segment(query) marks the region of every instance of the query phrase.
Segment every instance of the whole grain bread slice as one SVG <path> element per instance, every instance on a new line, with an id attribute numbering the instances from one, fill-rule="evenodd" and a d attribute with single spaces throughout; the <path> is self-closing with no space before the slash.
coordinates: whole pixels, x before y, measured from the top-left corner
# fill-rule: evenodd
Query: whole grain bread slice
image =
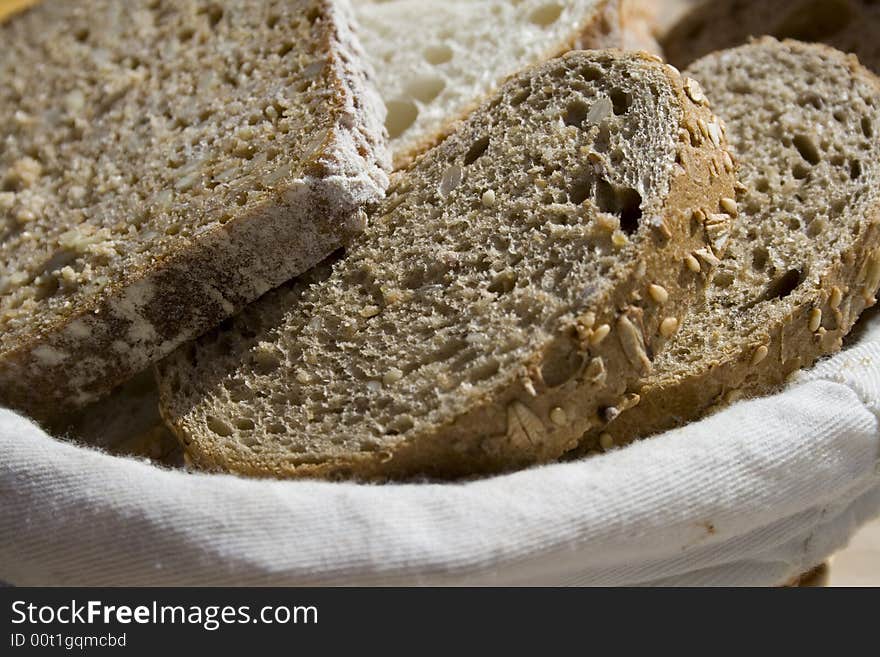
<path id="1" fill-rule="evenodd" d="M 47 0 L 0 25 L 4 54 L 0 62 L 0 266 L 0 402 L 42 418 L 95 399 L 185 341 L 199 335 L 273 287 L 314 265 L 363 228 L 365 203 L 379 198 L 387 182 L 383 110 L 352 32 L 348 4 L 324 0 L 212 2 L 193 0 L 172 3 L 149 0 L 69 2 Z"/>
<path id="2" fill-rule="evenodd" d="M 651 360 L 675 330 L 724 243 L 729 216 L 721 214 L 722 199 L 733 194 L 733 163 L 723 145 L 723 131 L 696 84 L 648 55 L 594 50 L 572 53 L 514 77 L 440 145 L 394 176 L 388 195 L 372 215 L 367 230 L 343 257 L 270 294 L 223 327 L 173 354 L 158 366 L 162 413 L 197 465 L 259 476 L 387 477 L 468 475 L 552 460 L 573 446 L 600 409 L 620 403 L 629 385 L 651 368 Z"/>
<path id="3" fill-rule="evenodd" d="M 795 39 L 807 42 L 821 42 L 845 52 L 856 53 L 863 64 L 876 73 L 880 73 L 880 41 L 876 38 L 880 30 L 880 4 L 873 0 L 776 0 L 769 2 L 758 0 L 715 0 L 698 3 L 660 40 L 669 62 L 683 69 L 696 60 L 712 52 L 744 44 L 751 38 L 767 35 L 782 39 Z"/>
<path id="4" fill-rule="evenodd" d="M 880 81 L 851 57 L 828 47 L 766 38 L 746 46 L 713 54 L 694 63 L 685 73 L 700 81 L 729 128 L 730 141 L 740 164 L 739 177 L 744 186 L 738 197 L 738 213 L 727 256 L 719 266 L 701 304 L 695 307 L 682 331 L 655 362 L 655 368 L 638 389 L 639 403 L 618 415 L 606 428 L 595 428 L 586 435 L 579 453 L 627 443 L 697 418 L 740 397 L 770 392 L 796 371 L 837 350 L 864 308 L 874 305 L 880 276 L 880 143 L 875 136 L 880 124 Z"/>
<path id="5" fill-rule="evenodd" d="M 402 167 L 414 157 L 443 138 L 455 121 L 472 109 L 514 73 L 575 48 L 618 47 L 622 45 L 619 0 L 524 0 L 514 3 L 479 0 L 450 0 L 426 4 L 421 0 L 355 0 L 354 5 L 361 28 L 360 35 L 377 75 L 377 84 L 388 110 L 386 124 L 390 135 L 395 167 Z"/>

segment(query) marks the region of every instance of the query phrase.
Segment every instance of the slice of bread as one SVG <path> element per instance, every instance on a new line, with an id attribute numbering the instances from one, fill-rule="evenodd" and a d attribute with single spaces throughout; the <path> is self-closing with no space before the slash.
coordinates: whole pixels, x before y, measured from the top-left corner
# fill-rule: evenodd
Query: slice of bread
<path id="1" fill-rule="evenodd" d="M 321 0 L 274 1 L 238 0 L 224 3 L 93 0 L 87 3 L 48 0 L 0 25 L 4 54 L 0 61 L 0 132 L 4 146 L 0 154 L 0 402 L 41 418 L 92 400 L 282 282 L 314 265 L 363 228 L 365 203 L 379 198 L 388 180 L 381 100 L 372 86 L 350 24 L 347 5 Z"/>
<path id="2" fill-rule="evenodd" d="M 862 64 L 876 73 L 880 73 L 880 40 L 876 37 L 880 31 L 880 4 L 874 0 L 775 0 L 771 2 L 760 0 L 717 0 L 700 4 L 685 16 L 662 40 L 662 45 L 670 62 L 683 69 L 697 59 L 714 51 L 741 45 L 751 38 L 767 35 L 782 39 L 797 39 L 802 41 L 826 43 L 844 52 L 857 54 Z"/>
<path id="3" fill-rule="evenodd" d="M 674 342 L 655 360 L 655 369 L 639 388 L 640 403 L 617 417 L 606 429 L 595 429 L 586 436 L 581 451 L 622 444 L 687 422 L 739 397 L 770 392 L 796 370 L 810 365 L 819 357 L 837 351 L 863 309 L 873 305 L 880 280 L 880 131 L 880 81 L 851 57 L 827 47 L 766 38 L 746 46 L 710 55 L 693 64 L 686 73 L 701 82 L 719 115 L 727 122 L 731 143 L 740 163 L 739 177 L 745 187 L 739 196 L 739 216 L 730 241 L 729 254 L 721 263 L 701 305 L 696 307 Z"/>
<path id="4" fill-rule="evenodd" d="M 361 28 L 359 35 L 377 73 L 377 83 L 388 110 L 386 125 L 390 134 L 395 167 L 402 167 L 414 156 L 440 140 L 454 121 L 478 104 L 510 75 L 574 48 L 616 47 L 621 45 L 618 0 L 524 0 L 515 3 L 480 0 L 448 0 L 427 4 L 421 0 L 355 0 L 354 4 Z"/>
<path id="5" fill-rule="evenodd" d="M 674 332 L 724 241 L 728 216 L 720 214 L 721 199 L 733 195 L 733 163 L 723 145 L 723 131 L 696 85 L 649 55 L 606 51 L 574 52 L 516 76 L 441 143 L 395 176 L 388 195 L 347 254 L 255 303 L 227 325 L 173 354 L 158 366 L 162 413 L 197 465 L 260 476 L 451 476 L 487 472 L 553 459 L 570 449 L 603 408 L 620 404 L 629 385 L 651 369 L 651 360 Z"/>

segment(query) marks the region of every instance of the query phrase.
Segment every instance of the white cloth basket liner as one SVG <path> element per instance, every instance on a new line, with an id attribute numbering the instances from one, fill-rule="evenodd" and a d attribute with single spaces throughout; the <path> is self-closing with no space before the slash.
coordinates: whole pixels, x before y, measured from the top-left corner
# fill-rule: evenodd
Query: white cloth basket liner
<path id="1" fill-rule="evenodd" d="M 880 396 L 880 323 L 872 321 L 856 345 L 799 377 L 783 392 L 769 398 L 741 402 L 705 420 L 600 456 L 467 483 L 366 485 L 307 481 L 272 481 L 167 470 L 55 440 L 22 417 L 0 409 L 0 579 L 15 585 L 752 585 L 779 585 L 815 566 L 844 545 L 859 526 L 880 513 L 880 430 L 877 413 Z"/>

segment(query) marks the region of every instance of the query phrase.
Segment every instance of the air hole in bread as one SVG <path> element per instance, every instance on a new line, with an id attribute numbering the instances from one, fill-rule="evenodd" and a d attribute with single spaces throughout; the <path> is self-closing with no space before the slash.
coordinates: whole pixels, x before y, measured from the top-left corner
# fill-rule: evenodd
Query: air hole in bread
<path id="1" fill-rule="evenodd" d="M 235 420 L 235 424 L 236 428 L 240 431 L 252 431 L 255 427 L 253 420 L 249 418 L 239 418 Z"/>
<path id="2" fill-rule="evenodd" d="M 233 429 L 223 420 L 212 415 L 206 416 L 206 424 L 210 431 L 222 437 L 230 437 L 233 433 Z"/>
<path id="3" fill-rule="evenodd" d="M 810 92 L 802 95 L 798 100 L 799 105 L 803 107 L 809 105 L 820 111 L 824 105 L 823 99 L 816 92 Z"/>
<path id="4" fill-rule="evenodd" d="M 447 44 L 438 44 L 426 48 L 424 52 L 424 56 L 427 62 L 433 65 L 440 65 L 449 62 L 453 56 L 453 51 Z"/>
<path id="5" fill-rule="evenodd" d="M 594 141 L 594 148 L 599 153 L 605 153 L 610 149 L 611 143 L 611 131 L 607 123 L 602 123 Z"/>
<path id="6" fill-rule="evenodd" d="M 414 123 L 418 116 L 419 111 L 417 106 L 412 101 L 404 100 L 396 100 L 386 103 L 387 114 L 385 125 L 391 139 L 398 137 L 406 131 Z"/>
<path id="7" fill-rule="evenodd" d="M 792 169 L 792 176 L 797 180 L 804 180 L 808 178 L 810 172 L 809 168 L 802 163 L 796 163 Z"/>
<path id="8" fill-rule="evenodd" d="M 642 200 L 641 195 L 634 189 L 627 187 L 617 187 L 603 179 L 599 179 L 596 184 L 595 195 L 597 205 L 601 211 L 614 214 L 619 217 L 621 230 L 628 235 L 634 234 L 638 229 L 642 214 L 641 206 Z"/>
<path id="9" fill-rule="evenodd" d="M 583 100 L 576 99 L 569 102 L 563 114 L 563 120 L 566 125 L 580 128 L 588 114 L 589 108 Z"/>
<path id="10" fill-rule="evenodd" d="M 267 432 L 271 434 L 282 434 L 287 432 L 287 427 L 282 422 L 278 421 L 274 421 L 269 423 L 266 427 Z"/>
<path id="11" fill-rule="evenodd" d="M 761 299 L 764 301 L 769 301 L 786 298 L 801 284 L 803 276 L 802 271 L 798 269 L 790 269 L 781 276 L 777 277 L 769 283 Z"/>
<path id="12" fill-rule="evenodd" d="M 561 4 L 557 2 L 547 3 L 535 9 L 529 16 L 529 21 L 536 25 L 543 27 L 550 26 L 558 20 L 562 12 L 563 8 Z"/>
<path id="13" fill-rule="evenodd" d="M 592 177 L 588 174 L 584 174 L 573 181 L 569 189 L 568 194 L 569 201 L 573 204 L 577 206 L 581 205 L 584 201 L 592 195 L 593 182 Z"/>
<path id="14" fill-rule="evenodd" d="M 507 270 L 500 273 L 496 276 L 488 287 L 488 291 L 498 294 L 505 294 L 510 292 L 515 288 L 517 281 L 517 276 L 512 270 Z"/>
<path id="15" fill-rule="evenodd" d="M 528 86 L 523 88 L 510 98 L 510 104 L 514 107 L 518 106 L 525 102 L 529 98 L 531 94 L 531 90 Z"/>
<path id="16" fill-rule="evenodd" d="M 411 81 L 407 87 L 407 93 L 417 100 L 423 103 L 428 103 L 435 99 L 444 89 L 446 85 L 446 81 L 442 78 L 438 77 L 424 77 Z"/>
<path id="17" fill-rule="evenodd" d="M 278 23 L 280 19 L 279 15 L 274 14 L 270 14 L 266 21 L 266 26 L 270 29 L 274 29 Z"/>
<path id="18" fill-rule="evenodd" d="M 769 256 L 768 250 L 764 247 L 756 247 L 752 252 L 752 266 L 755 271 L 762 271 L 766 267 Z"/>
<path id="19" fill-rule="evenodd" d="M 821 161 L 821 156 L 818 149 L 812 139 L 808 136 L 801 134 L 794 136 L 793 144 L 800 154 L 803 159 L 813 166 L 817 165 Z"/>
<path id="20" fill-rule="evenodd" d="M 862 117 L 860 123 L 861 129 L 865 137 L 869 138 L 873 138 L 873 128 L 871 120 L 869 117 Z"/>
<path id="21" fill-rule="evenodd" d="M 614 114 L 618 116 L 624 115 L 629 109 L 633 101 L 633 95 L 618 89 L 613 89 L 609 95 L 611 102 L 612 102 Z"/>
<path id="22" fill-rule="evenodd" d="M 553 343 L 548 350 L 541 368 L 541 376 L 545 384 L 551 388 L 559 386 L 570 380 L 580 371 L 584 364 L 584 356 L 576 350 L 568 340 L 560 340 Z"/>
<path id="23" fill-rule="evenodd" d="M 849 171 L 850 179 L 854 181 L 859 179 L 862 173 L 862 169 L 861 162 L 857 160 L 852 160 L 850 163 L 850 169 Z"/>
<path id="24" fill-rule="evenodd" d="M 590 66 L 585 66 L 580 69 L 579 74 L 583 77 L 585 81 L 590 82 L 598 80 L 602 78 L 603 72 L 598 67 Z"/>
<path id="25" fill-rule="evenodd" d="M 475 142 L 469 149 L 464 158 L 464 165 L 467 166 L 471 164 L 484 154 L 489 146 L 490 140 L 489 136 L 485 136 Z"/>
<path id="26" fill-rule="evenodd" d="M 224 14 L 224 9 L 218 4 L 212 3 L 199 11 L 206 15 L 208 19 L 209 25 L 213 30 L 222 19 Z"/>

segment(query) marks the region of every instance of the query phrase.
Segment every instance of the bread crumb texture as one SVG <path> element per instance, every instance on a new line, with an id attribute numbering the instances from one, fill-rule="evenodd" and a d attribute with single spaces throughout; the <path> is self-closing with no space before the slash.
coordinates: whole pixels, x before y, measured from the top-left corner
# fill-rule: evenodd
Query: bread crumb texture
<path id="1" fill-rule="evenodd" d="M 607 51 L 575 52 L 517 76 L 459 126 L 454 134 L 393 178 L 387 197 L 371 216 L 367 231 L 343 255 L 269 295 L 208 336 L 179 350 L 158 367 L 164 416 L 181 436 L 192 459 L 203 466 L 267 476 L 384 476 L 469 474 L 554 459 L 569 448 L 606 407 L 621 405 L 627 384 L 648 370 L 670 327 L 668 316 L 681 316 L 704 276 L 688 270 L 683 256 L 698 247 L 712 248 L 702 224 L 691 220 L 690 204 L 698 202 L 717 212 L 721 198 L 733 194 L 733 176 L 724 169 L 726 151 L 701 134 L 698 125 L 717 122 L 706 107 L 687 99 L 681 78 L 667 66 L 645 56 Z"/>
<path id="2" fill-rule="evenodd" d="M 378 198 L 387 182 L 381 104 L 352 33 L 348 5 L 317 0 L 208 2 L 151 0 L 71 2 L 48 0 L 0 25 L 4 53 L 0 61 L 0 298 L 0 401 L 42 416 L 58 405 L 79 405 L 94 398 L 278 284 L 314 265 L 363 227 L 363 203 Z"/>
<path id="3" fill-rule="evenodd" d="M 377 74 L 378 85 L 388 111 L 386 120 L 396 164 L 401 165 L 448 129 L 448 125 L 499 87 L 509 75 L 575 48 L 620 47 L 621 39 L 617 0 L 531 0 L 479 2 L 462 1 L 426 3 L 422 0 L 355 0 L 354 5 L 361 27 L 360 35 Z"/>
<path id="4" fill-rule="evenodd" d="M 880 125 L 880 81 L 851 57 L 825 46 L 765 38 L 749 45 L 713 54 L 694 63 L 685 73 L 700 81 L 727 125 L 731 146 L 740 164 L 740 189 L 735 205 L 727 199 L 721 203 L 736 215 L 728 251 L 715 272 L 702 303 L 696 306 L 672 343 L 656 360 L 653 373 L 639 384 L 641 403 L 603 429 L 619 444 L 687 422 L 741 397 L 770 392 L 797 369 L 811 365 L 817 358 L 837 351 L 863 309 L 873 305 L 880 282 L 880 144 L 875 133 Z M 581 453 L 598 445 L 601 432 L 595 428 L 585 440 Z"/>

